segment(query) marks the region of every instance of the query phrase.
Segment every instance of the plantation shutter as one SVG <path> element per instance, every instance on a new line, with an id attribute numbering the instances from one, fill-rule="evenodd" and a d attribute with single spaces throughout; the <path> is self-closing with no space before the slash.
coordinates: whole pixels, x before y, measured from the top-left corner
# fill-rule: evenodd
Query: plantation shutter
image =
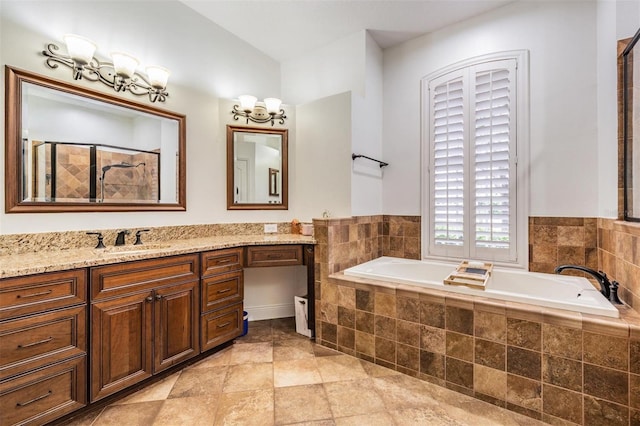
<path id="1" fill-rule="evenodd" d="M 515 82 L 515 60 L 502 60 L 482 63 L 454 71 L 430 80 L 428 85 L 429 161 L 429 181 L 430 219 L 429 252 L 434 255 L 494 260 L 515 260 Z"/>
<path id="2" fill-rule="evenodd" d="M 464 147 L 465 125 L 463 91 L 463 79 L 459 76 L 451 80 L 443 82 L 434 88 L 433 99 L 433 137 L 434 215 L 435 245 L 445 245 L 462 246 L 465 237 L 464 228 Z"/>
<path id="3" fill-rule="evenodd" d="M 473 141 L 470 146 L 473 158 L 473 166 L 470 174 L 473 190 L 473 231 L 474 243 L 469 254 L 473 257 L 506 260 L 515 256 L 515 170 L 515 132 L 515 60 L 506 60 L 477 65 L 471 69 L 471 82 L 474 94 L 472 113 Z"/>

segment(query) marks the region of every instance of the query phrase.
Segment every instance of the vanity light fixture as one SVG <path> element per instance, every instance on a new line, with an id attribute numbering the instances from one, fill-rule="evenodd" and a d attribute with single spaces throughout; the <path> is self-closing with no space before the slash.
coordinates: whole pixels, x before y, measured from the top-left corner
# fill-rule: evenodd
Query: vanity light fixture
<path id="1" fill-rule="evenodd" d="M 271 122 L 272 127 L 275 123 L 275 120 L 279 120 L 279 124 L 284 124 L 284 120 L 287 118 L 283 109 L 281 109 L 281 100 L 276 98 L 265 98 L 263 103 L 258 103 L 256 97 L 249 95 L 239 96 L 240 105 L 234 105 L 232 112 L 235 120 L 239 120 L 240 116 L 246 118 L 246 124 L 248 124 L 250 120 L 256 123 L 266 123 Z"/>
<path id="2" fill-rule="evenodd" d="M 127 91 L 138 96 L 148 95 L 151 102 L 164 102 L 169 95 L 166 89 L 167 82 L 170 72 L 165 68 L 157 66 L 146 66 L 146 76 L 136 71 L 139 61 L 130 54 L 122 52 L 111 52 L 112 62 L 100 61 L 94 57 L 97 45 L 87 38 L 67 33 L 63 38 L 67 48 L 68 56 L 56 53 L 59 48 L 56 44 L 50 42 L 42 53 L 46 58 L 46 65 L 53 69 L 57 68 L 59 63 L 69 67 L 73 70 L 73 80 L 79 80 L 83 78 L 90 81 L 99 81 L 119 92 Z"/>

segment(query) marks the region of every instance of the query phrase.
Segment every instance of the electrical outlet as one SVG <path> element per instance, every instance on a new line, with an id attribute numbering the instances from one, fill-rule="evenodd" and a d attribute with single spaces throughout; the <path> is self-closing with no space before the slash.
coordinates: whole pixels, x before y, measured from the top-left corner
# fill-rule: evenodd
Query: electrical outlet
<path id="1" fill-rule="evenodd" d="M 264 232 L 267 233 L 277 233 L 277 224 L 265 224 L 264 227 Z"/>

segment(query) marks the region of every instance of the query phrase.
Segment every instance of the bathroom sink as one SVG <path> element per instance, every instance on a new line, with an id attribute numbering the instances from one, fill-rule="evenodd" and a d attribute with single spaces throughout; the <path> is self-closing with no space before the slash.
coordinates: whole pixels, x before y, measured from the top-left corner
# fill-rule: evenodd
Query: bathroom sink
<path id="1" fill-rule="evenodd" d="M 141 245 L 115 246 L 108 247 L 99 251 L 105 255 L 133 254 L 143 253 L 147 252 L 151 250 L 157 250 L 171 247 L 169 244 L 143 244 Z"/>

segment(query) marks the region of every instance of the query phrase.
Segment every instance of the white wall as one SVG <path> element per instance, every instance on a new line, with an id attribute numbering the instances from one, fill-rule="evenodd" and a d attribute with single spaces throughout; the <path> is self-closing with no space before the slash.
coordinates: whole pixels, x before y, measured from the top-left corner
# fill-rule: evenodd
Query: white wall
<path id="1" fill-rule="evenodd" d="M 298 105 L 329 96 L 349 91 L 364 95 L 365 87 L 365 49 L 366 31 L 360 31 L 307 54 L 301 57 L 281 63 L 281 73 L 282 97 L 289 103 Z"/>
<path id="2" fill-rule="evenodd" d="M 388 167 L 383 183 L 383 204 L 385 214 L 420 214 L 420 78 L 447 65 L 467 58 L 498 51 L 525 49 L 530 50 L 530 168 L 531 196 L 529 216 L 597 216 L 599 212 L 597 198 L 599 178 L 598 147 L 596 16 L 596 2 L 555 2 L 522 2 L 514 3 L 429 35 L 412 40 L 384 51 L 384 95 L 383 154 L 386 161 L 403 167 Z M 617 149 L 614 140 L 607 151 Z M 617 167 L 614 161 L 609 167 Z"/>
<path id="3" fill-rule="evenodd" d="M 289 221 L 296 214 L 292 211 L 239 213 L 226 211 L 226 122 L 232 122 L 231 101 L 222 101 L 224 106 L 220 109 L 221 96 L 232 98 L 244 93 L 252 93 L 259 97 L 280 96 L 280 67 L 275 61 L 205 19 L 177 1 L 162 1 L 162 7 L 148 7 L 148 2 L 128 2 L 126 14 L 110 1 L 28 2 L 2 0 L 0 8 L 0 77 L 4 78 L 4 65 L 10 65 L 61 80 L 72 81 L 70 69 L 62 66 L 55 70 L 49 69 L 39 52 L 51 41 L 60 44 L 61 36 L 67 32 L 76 32 L 93 39 L 102 48 L 95 54 L 105 59 L 111 49 L 124 48 L 123 43 L 146 64 L 157 63 L 172 69 L 168 90 L 170 95 L 166 103 L 155 106 L 187 115 L 187 212 L 123 213 L 4 214 L 4 208 L 0 206 L 0 234 L 156 226 L 223 222 Z M 80 81 L 74 83 L 96 90 L 111 93 L 109 87 L 96 83 Z M 287 110 L 290 120 L 286 125 L 294 130 L 295 112 Z M 125 94 L 120 95 L 144 103 L 149 100 Z M 195 90 L 186 84 L 197 83 L 202 80 L 202 86 Z M 4 89 L 0 101 L 4 105 Z M 0 155 L 4 164 L 2 148 Z"/>
<path id="4" fill-rule="evenodd" d="M 290 182 L 298 182 L 294 200 L 298 204 L 296 210 L 299 214 L 298 219 L 307 222 L 314 218 L 322 217 L 323 211 L 328 211 L 331 217 L 346 217 L 351 215 L 351 137 L 352 133 L 351 120 L 351 93 L 343 93 L 314 101 L 297 107 L 297 123 L 295 162 L 304 166 L 296 168 L 296 176 L 290 176 Z"/>
<path id="5" fill-rule="evenodd" d="M 352 137 L 351 144 L 352 152 L 384 161 L 382 153 L 382 107 L 383 103 L 382 88 L 383 83 L 382 66 L 383 52 L 368 32 L 366 38 L 365 79 L 365 90 L 362 95 L 352 92 Z M 376 163 L 365 159 L 357 159 L 352 162 L 351 187 L 351 214 L 355 216 L 382 214 L 382 186 L 384 170 Z"/>

